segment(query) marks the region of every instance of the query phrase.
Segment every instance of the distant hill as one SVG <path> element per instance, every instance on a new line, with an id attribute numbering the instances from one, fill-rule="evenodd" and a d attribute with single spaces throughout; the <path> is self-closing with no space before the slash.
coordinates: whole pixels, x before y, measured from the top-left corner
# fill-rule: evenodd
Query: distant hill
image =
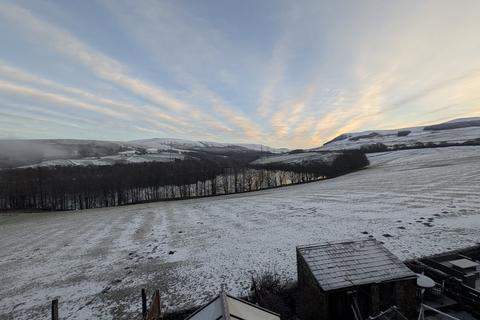
<path id="1" fill-rule="evenodd" d="M 215 159 L 242 159 L 242 161 L 253 161 L 260 158 L 282 154 L 288 152 L 288 148 L 274 148 L 260 144 L 222 143 L 207 141 L 198 141 L 168 138 L 154 138 L 130 141 L 114 141 L 58 139 L 4 140 L 0 140 L 0 168 L 31 166 L 66 166 L 111 165 L 117 163 L 132 163 L 156 161 L 166 162 L 190 158 Z M 334 151 L 359 149 L 367 152 L 389 150 L 468 144 L 469 145 L 480 145 L 480 117 L 457 119 L 442 123 L 424 126 L 386 130 L 374 130 L 359 132 L 345 133 L 338 136 L 320 147 L 307 150 L 304 152 L 321 151 Z M 287 161 L 303 157 L 287 155 L 280 159 Z M 303 153 L 302 149 L 291 153 Z M 318 155 L 321 159 L 327 155 Z M 309 154 L 306 158 L 315 156 Z"/>
<path id="2" fill-rule="evenodd" d="M 172 161 L 189 157 L 227 157 L 232 154 L 257 158 L 264 154 L 285 152 L 289 149 L 279 149 L 257 144 L 238 144 L 163 138 L 128 141 L 110 141 L 88 140 L 62 139 L 4 140 L 0 140 L 0 168 L 27 166 L 46 166 L 111 165 L 117 163 L 160 161 Z"/>
<path id="3" fill-rule="evenodd" d="M 470 118 L 461 118 L 438 124 L 424 126 L 386 130 L 372 130 L 360 132 L 345 133 L 338 136 L 320 147 L 310 150 L 315 151 L 365 149 L 377 145 L 383 145 L 390 149 L 413 148 L 423 146 L 440 146 L 460 144 L 480 144 L 480 117 L 474 117 Z"/>
<path id="4" fill-rule="evenodd" d="M 274 153 L 280 153 L 290 151 L 286 148 L 273 148 L 265 145 L 257 144 L 227 143 L 222 143 L 207 141 L 196 141 L 179 139 L 161 138 L 152 138 L 154 139 L 135 140 L 127 142 L 130 146 L 138 146 L 142 147 L 155 148 L 159 150 L 195 150 L 218 149 L 230 149 L 233 151 L 244 151 L 248 150 L 255 151 L 260 151 Z"/>

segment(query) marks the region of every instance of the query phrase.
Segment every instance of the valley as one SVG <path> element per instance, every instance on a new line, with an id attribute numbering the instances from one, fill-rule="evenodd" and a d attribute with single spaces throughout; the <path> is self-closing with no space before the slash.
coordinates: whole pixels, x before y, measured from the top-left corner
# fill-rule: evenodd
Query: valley
<path id="1" fill-rule="evenodd" d="M 163 306 L 170 311 L 199 305 L 217 293 L 221 286 L 233 294 L 240 295 L 248 291 L 251 275 L 266 269 L 274 270 L 290 279 L 295 279 L 295 245 L 373 236 L 402 259 L 437 253 L 474 244 L 480 237 L 480 148 L 456 147 L 398 151 L 369 154 L 370 167 L 336 178 L 312 183 L 243 194 L 78 211 L 31 214 L 0 214 L 0 259 L 0 319 L 46 317 L 51 299 L 59 295 L 61 312 L 67 319 L 112 318 L 137 316 L 140 305 L 140 287 L 161 288 Z"/>

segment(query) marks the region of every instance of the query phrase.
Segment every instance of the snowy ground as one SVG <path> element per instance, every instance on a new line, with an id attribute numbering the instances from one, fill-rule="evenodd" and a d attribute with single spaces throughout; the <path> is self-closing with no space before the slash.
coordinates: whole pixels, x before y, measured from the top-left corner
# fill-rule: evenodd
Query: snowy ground
<path id="1" fill-rule="evenodd" d="M 136 319 L 140 313 L 140 288 L 161 288 L 163 305 L 170 310 L 200 304 L 220 290 L 221 286 L 233 294 L 245 293 L 252 273 L 269 268 L 296 278 L 295 246 L 328 240 L 375 236 L 402 259 L 471 245 L 480 239 L 480 147 L 459 147 L 400 151 L 369 155 L 372 164 L 370 168 L 330 180 L 252 193 L 184 201 L 155 203 L 75 212 L 0 215 L 0 319 L 20 319 L 47 318 L 50 300 L 60 297 L 60 312 L 62 319 Z"/>

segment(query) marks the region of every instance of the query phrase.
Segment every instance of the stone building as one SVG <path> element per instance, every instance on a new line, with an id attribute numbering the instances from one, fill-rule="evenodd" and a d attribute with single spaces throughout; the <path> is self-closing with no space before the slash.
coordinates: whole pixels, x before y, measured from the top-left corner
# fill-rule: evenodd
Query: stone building
<path id="1" fill-rule="evenodd" d="M 416 275 L 380 243 L 374 239 L 366 239 L 364 240 L 317 244 L 297 247 L 297 261 L 299 301 L 297 308 L 300 318 L 304 320 L 351 319 L 362 319 L 377 315 L 393 306 L 409 319 L 415 317 L 416 297 Z"/>

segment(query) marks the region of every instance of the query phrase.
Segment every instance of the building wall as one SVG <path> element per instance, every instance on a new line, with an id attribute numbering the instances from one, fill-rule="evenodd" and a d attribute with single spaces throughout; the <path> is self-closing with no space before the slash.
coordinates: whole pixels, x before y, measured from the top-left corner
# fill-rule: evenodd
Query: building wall
<path id="1" fill-rule="evenodd" d="M 416 283 L 416 279 L 408 279 L 410 280 L 397 281 L 394 288 L 395 292 L 395 299 L 396 305 L 405 316 L 409 319 L 416 319 L 416 307 L 418 303 L 416 300 L 416 292 L 417 288 Z"/>
<path id="2" fill-rule="evenodd" d="M 373 316 L 388 309 L 393 305 L 397 306 L 402 313 L 409 319 L 416 319 L 416 308 L 417 304 L 416 297 L 416 279 L 410 279 L 408 280 L 400 280 L 375 284 L 369 284 L 356 288 L 357 292 L 357 300 L 359 304 L 359 307 L 364 317 Z"/>
<path id="3" fill-rule="evenodd" d="M 375 284 L 359 287 L 359 291 L 370 296 L 369 297 L 368 302 L 364 299 L 362 300 L 362 304 L 369 304 L 361 306 L 362 311 L 369 313 L 368 316 L 377 314 L 382 311 L 384 311 L 394 305 L 398 307 L 401 312 L 409 319 L 416 319 L 416 308 L 417 304 L 416 297 L 416 279 L 411 279 L 407 280 L 400 280 Z"/>
<path id="4" fill-rule="evenodd" d="M 297 305 L 296 307 L 298 316 L 303 320 L 328 320 L 328 295 L 321 290 L 316 280 L 307 265 L 301 254 L 297 251 L 297 263 L 298 285 L 298 294 Z"/>

